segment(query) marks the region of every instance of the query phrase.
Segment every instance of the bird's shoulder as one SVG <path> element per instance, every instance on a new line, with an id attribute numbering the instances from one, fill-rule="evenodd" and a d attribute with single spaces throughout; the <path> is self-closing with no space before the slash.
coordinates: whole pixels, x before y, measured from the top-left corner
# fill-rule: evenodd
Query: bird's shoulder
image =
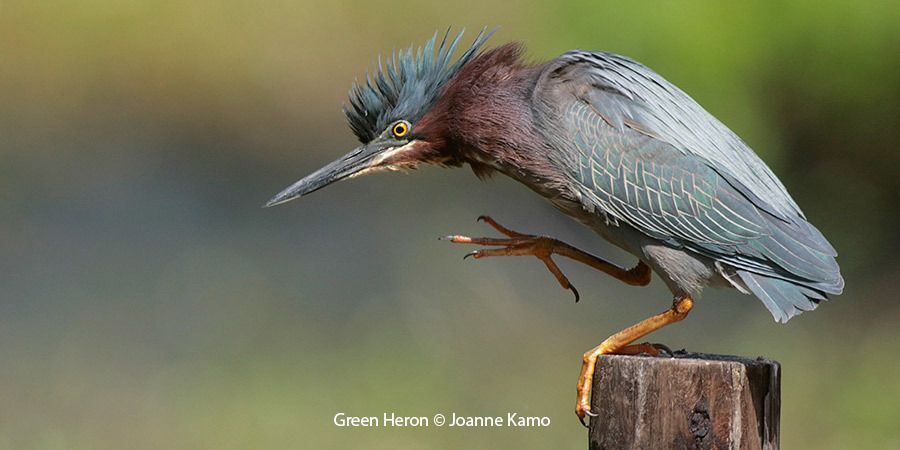
<path id="1" fill-rule="evenodd" d="M 574 50 L 564 54 L 546 64 L 537 79 L 533 93 L 537 119 L 545 124 L 562 121 L 570 126 L 575 124 L 562 115 L 571 114 L 570 105 L 576 103 L 587 105 L 591 111 L 617 132 L 635 131 L 655 140 L 668 144 L 668 149 L 701 162 L 730 182 L 760 209 L 784 220 L 803 219 L 803 215 L 780 181 L 769 168 L 742 140 L 683 91 L 649 68 L 632 59 L 615 53 Z"/>

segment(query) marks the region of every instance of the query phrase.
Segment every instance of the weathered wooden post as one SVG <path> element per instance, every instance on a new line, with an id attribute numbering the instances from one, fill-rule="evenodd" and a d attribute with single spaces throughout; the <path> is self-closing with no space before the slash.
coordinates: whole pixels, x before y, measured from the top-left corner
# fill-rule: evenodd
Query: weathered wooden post
<path id="1" fill-rule="evenodd" d="M 673 357 L 656 357 L 611 355 L 600 357 L 593 381 L 592 410 L 599 415 L 591 419 L 589 433 L 589 448 L 597 449 L 779 449 L 780 393 L 780 366 L 778 362 L 762 358 L 752 359 L 730 356 L 677 352 Z"/>

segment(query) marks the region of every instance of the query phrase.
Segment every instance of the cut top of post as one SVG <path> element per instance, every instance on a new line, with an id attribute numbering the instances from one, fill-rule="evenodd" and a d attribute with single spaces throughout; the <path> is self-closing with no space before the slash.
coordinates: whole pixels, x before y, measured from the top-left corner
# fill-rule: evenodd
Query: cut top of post
<path id="1" fill-rule="evenodd" d="M 754 359 L 734 356 L 676 352 L 673 357 L 658 357 L 606 355 L 599 359 L 593 382 L 592 411 L 599 415 L 591 419 L 589 437 L 590 449 L 712 448 L 777 449 L 779 445 L 780 395 L 780 365 L 775 361 L 760 357 Z"/>

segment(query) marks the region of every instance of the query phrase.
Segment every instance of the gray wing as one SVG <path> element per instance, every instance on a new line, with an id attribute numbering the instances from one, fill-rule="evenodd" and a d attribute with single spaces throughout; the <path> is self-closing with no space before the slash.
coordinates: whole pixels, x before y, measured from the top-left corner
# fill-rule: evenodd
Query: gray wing
<path id="1" fill-rule="evenodd" d="M 672 246 L 698 252 L 749 273 L 746 283 L 774 312 L 779 299 L 767 299 L 753 288 L 759 283 L 750 274 L 786 281 L 802 288 L 789 303 L 798 310 L 809 309 L 827 293 L 839 293 L 843 285 L 833 248 L 805 217 L 768 167 L 734 134 L 681 91 L 649 69 L 627 58 L 607 53 L 570 52 L 546 67 L 535 89 L 537 121 L 560 133 L 547 133 L 579 189 L 585 209 L 604 215 L 612 224 L 622 222 Z M 792 316 L 792 309 L 781 315 Z"/>
<path id="2" fill-rule="evenodd" d="M 618 130 L 630 127 L 669 144 L 679 152 L 699 158 L 711 167 L 730 175 L 739 186 L 759 198 L 766 200 L 763 205 L 768 212 L 787 221 L 796 216 L 805 217 L 780 181 L 760 158 L 734 133 L 705 110 L 684 92 L 642 64 L 623 56 L 610 53 L 574 51 L 563 55 L 556 60 L 548 76 L 558 81 L 568 80 L 578 97 L 589 103 L 610 123 Z"/>

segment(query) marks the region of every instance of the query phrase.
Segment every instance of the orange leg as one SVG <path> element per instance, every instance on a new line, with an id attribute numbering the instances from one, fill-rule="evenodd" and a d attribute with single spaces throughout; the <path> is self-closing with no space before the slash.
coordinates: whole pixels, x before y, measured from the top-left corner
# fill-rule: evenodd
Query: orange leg
<path id="1" fill-rule="evenodd" d="M 582 367 L 577 387 L 577 393 L 576 414 L 584 425 L 584 417 L 597 415 L 590 411 L 591 387 L 596 364 L 599 357 L 604 354 L 617 354 L 621 352 L 625 354 L 634 354 L 634 352 L 647 351 L 647 344 L 640 344 L 636 346 L 628 346 L 634 341 L 671 323 L 677 322 L 685 318 L 693 307 L 693 301 L 688 295 L 676 298 L 671 308 L 663 313 L 648 318 L 609 337 L 596 347 L 584 354 Z"/>
<path id="2" fill-rule="evenodd" d="M 563 242 L 549 237 L 529 235 L 513 231 L 501 225 L 488 216 L 481 216 L 477 219 L 486 223 L 508 238 L 473 238 L 465 236 L 453 235 L 442 238 L 454 243 L 483 245 L 501 247 L 490 249 L 480 249 L 469 253 L 464 257 L 473 257 L 477 259 L 492 256 L 534 256 L 543 262 L 564 289 L 570 289 L 574 294 L 577 302 L 580 297 L 578 292 L 552 259 L 553 254 L 561 255 L 585 264 L 610 275 L 630 285 L 644 286 L 650 282 L 651 274 L 649 266 L 641 262 L 631 269 L 625 269 Z"/>

